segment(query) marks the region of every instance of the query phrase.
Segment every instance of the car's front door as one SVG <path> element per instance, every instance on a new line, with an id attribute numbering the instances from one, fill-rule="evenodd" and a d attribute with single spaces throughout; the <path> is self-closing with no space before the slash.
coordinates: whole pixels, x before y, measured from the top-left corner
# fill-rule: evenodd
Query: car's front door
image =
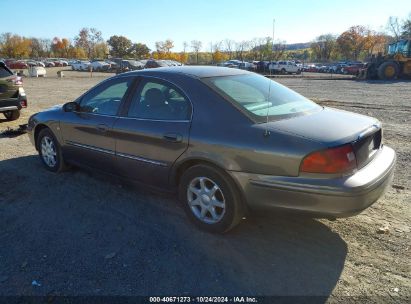
<path id="1" fill-rule="evenodd" d="M 179 156 L 187 149 L 188 145 L 192 108 L 190 100 L 183 92 L 171 83 L 152 77 L 143 77 L 123 117 L 119 117 L 116 121 L 113 130 L 116 140 L 116 158 L 120 174 L 138 181 L 160 187 L 167 187 L 170 168 Z"/>
<path id="2" fill-rule="evenodd" d="M 115 141 L 113 137 L 112 130 L 118 112 L 123 102 L 125 101 L 132 86 L 133 78 L 125 77 L 106 81 L 86 93 L 79 101 L 79 106 L 78 111 L 64 113 L 64 117 L 61 121 L 61 129 L 64 142 L 63 152 L 66 159 L 91 167 L 95 167 L 109 172 L 113 171 L 115 159 Z"/>

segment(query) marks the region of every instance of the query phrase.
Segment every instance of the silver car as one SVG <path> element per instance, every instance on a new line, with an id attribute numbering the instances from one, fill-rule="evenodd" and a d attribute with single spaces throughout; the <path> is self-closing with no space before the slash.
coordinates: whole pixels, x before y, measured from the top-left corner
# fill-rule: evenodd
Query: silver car
<path id="1" fill-rule="evenodd" d="M 176 191 L 187 215 L 200 228 L 213 232 L 225 232 L 239 223 L 245 213 L 258 209 L 281 209 L 312 213 L 316 216 L 332 218 L 357 214 L 378 200 L 392 180 L 396 156 L 394 150 L 382 144 L 382 127 L 377 119 L 348 112 L 320 106 L 291 90 L 263 76 L 242 70 L 219 67 L 174 67 L 135 71 L 118 75 L 102 82 L 72 102 L 33 115 L 29 120 L 28 131 L 44 165 L 50 171 L 59 172 L 73 164 L 94 168 L 163 190 Z"/>

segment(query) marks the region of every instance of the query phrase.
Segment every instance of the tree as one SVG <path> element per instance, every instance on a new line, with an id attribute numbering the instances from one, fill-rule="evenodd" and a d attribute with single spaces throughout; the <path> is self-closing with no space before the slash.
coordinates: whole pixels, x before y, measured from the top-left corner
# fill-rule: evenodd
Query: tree
<path id="1" fill-rule="evenodd" d="M 26 58 L 30 56 L 31 50 L 31 39 L 26 38 L 15 34 L 7 33 L 3 33 L 0 38 L 0 42 L 2 54 L 6 57 L 13 58 Z"/>
<path id="2" fill-rule="evenodd" d="M 232 58 L 233 51 L 235 43 L 233 40 L 227 39 L 224 41 L 225 51 L 228 55 L 229 56 L 229 60 L 233 59 Z"/>
<path id="3" fill-rule="evenodd" d="M 199 61 L 199 51 L 201 50 L 202 46 L 202 42 L 197 40 L 192 40 L 191 42 L 191 46 L 194 52 L 195 52 L 196 58 L 196 62 L 198 65 Z"/>
<path id="4" fill-rule="evenodd" d="M 95 52 L 95 47 L 98 43 L 102 43 L 103 42 L 102 35 L 101 31 L 100 31 L 95 28 L 82 28 L 79 33 L 79 35 L 75 37 L 75 46 L 83 48 L 87 53 L 87 57 L 90 59 L 94 57 L 95 57 L 94 50 Z"/>
<path id="5" fill-rule="evenodd" d="M 139 59 L 143 59 L 149 57 L 150 51 L 151 51 L 147 46 L 146 44 L 140 43 L 134 43 L 130 49 L 130 54 L 135 57 L 133 58 Z"/>
<path id="6" fill-rule="evenodd" d="M 170 53 L 171 49 L 174 48 L 174 44 L 173 40 L 169 39 L 168 39 L 164 41 L 158 41 L 155 43 L 156 49 L 158 53 Z"/>
<path id="7" fill-rule="evenodd" d="M 341 34 L 337 39 L 337 43 L 341 53 L 346 58 L 357 60 L 362 51 L 368 51 L 370 44 L 370 39 L 372 39 L 372 31 L 365 27 L 357 25 L 351 27 L 346 31 Z"/>
<path id="8" fill-rule="evenodd" d="M 386 25 L 388 31 L 395 39 L 395 41 L 398 41 L 400 39 L 401 33 L 401 27 L 400 22 L 398 17 L 390 16 L 387 23 L 387 27 Z"/>
<path id="9" fill-rule="evenodd" d="M 332 56 L 336 49 L 337 45 L 337 41 L 334 35 L 332 34 L 324 34 L 326 35 L 321 35 L 316 38 L 311 44 L 311 50 L 315 59 L 321 61 L 328 61 L 334 56 Z M 350 49 L 351 52 L 351 46 L 349 49 Z"/>
<path id="10" fill-rule="evenodd" d="M 403 38 L 406 38 L 411 39 L 411 13 L 410 13 L 407 18 L 403 21 L 401 29 L 402 29 L 402 33 L 401 34 Z"/>
<path id="11" fill-rule="evenodd" d="M 133 45 L 131 40 L 124 36 L 120 36 L 114 35 L 115 36 L 111 36 L 107 42 L 111 49 L 110 54 L 115 57 L 124 57 L 130 53 L 130 50 Z"/>

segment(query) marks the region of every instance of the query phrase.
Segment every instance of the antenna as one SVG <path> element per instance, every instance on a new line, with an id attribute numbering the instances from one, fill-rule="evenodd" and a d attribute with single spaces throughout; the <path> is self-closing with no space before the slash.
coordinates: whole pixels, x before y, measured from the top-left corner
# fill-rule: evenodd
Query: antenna
<path id="1" fill-rule="evenodd" d="M 271 103 L 270 104 L 271 90 L 271 81 L 272 83 L 271 76 L 272 76 L 270 66 L 272 63 L 273 57 L 274 43 L 275 25 L 275 19 L 273 19 L 273 33 L 272 38 L 271 53 L 269 67 L 269 75 L 270 73 L 269 82 L 268 93 L 267 100 L 267 104 L 266 121 L 267 125 L 265 130 L 264 135 L 266 137 L 270 135 L 270 131 L 268 130 L 269 114 L 269 110 Z"/>

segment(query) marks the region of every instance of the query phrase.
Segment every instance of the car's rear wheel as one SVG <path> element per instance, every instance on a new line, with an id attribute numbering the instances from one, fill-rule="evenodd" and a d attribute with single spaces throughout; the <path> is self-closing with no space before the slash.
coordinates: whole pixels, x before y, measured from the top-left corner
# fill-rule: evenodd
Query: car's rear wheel
<path id="1" fill-rule="evenodd" d="M 17 120 L 20 116 L 20 111 L 18 110 L 9 110 L 11 111 L 7 111 L 3 112 L 3 114 L 8 121 L 10 121 Z"/>
<path id="2" fill-rule="evenodd" d="M 244 209 L 240 194 L 231 178 L 223 171 L 207 165 L 196 165 L 188 169 L 181 178 L 179 189 L 179 197 L 186 213 L 192 222 L 198 227 L 208 232 L 221 233 L 228 231 L 238 224 L 242 218 L 244 213 Z"/>
<path id="3" fill-rule="evenodd" d="M 59 172 L 64 171 L 67 167 L 65 163 L 62 155 L 61 148 L 53 133 L 48 128 L 41 130 L 36 142 L 39 153 L 40 158 L 47 170 L 54 172 Z"/>

